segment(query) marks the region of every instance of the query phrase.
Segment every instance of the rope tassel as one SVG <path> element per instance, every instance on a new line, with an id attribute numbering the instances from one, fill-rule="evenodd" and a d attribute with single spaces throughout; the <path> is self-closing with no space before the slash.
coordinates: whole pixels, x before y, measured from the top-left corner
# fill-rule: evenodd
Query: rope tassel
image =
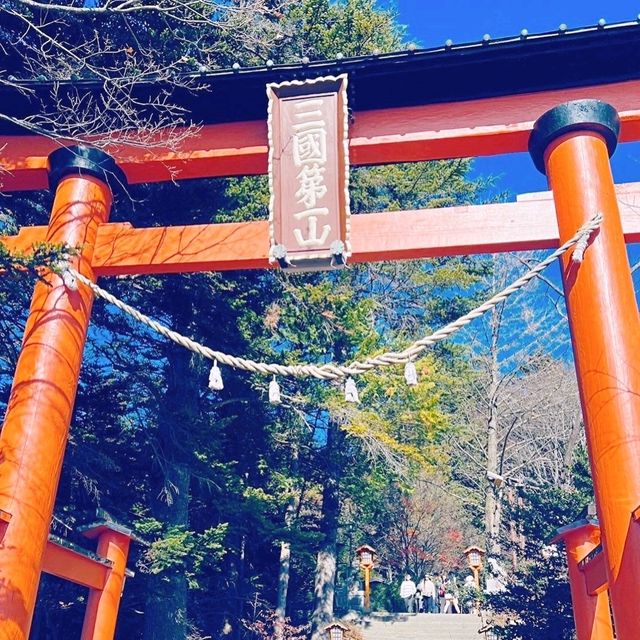
<path id="1" fill-rule="evenodd" d="M 579 264 L 583 262 L 585 252 L 587 248 L 590 237 L 586 235 L 581 237 L 579 241 L 577 242 L 571 255 L 572 261 Z"/>
<path id="2" fill-rule="evenodd" d="M 215 361 L 210 371 L 209 376 L 209 380 L 208 385 L 209 389 L 215 391 L 219 391 L 224 388 L 224 384 L 222 379 L 221 372 L 218 366 L 217 361 Z"/>
<path id="3" fill-rule="evenodd" d="M 78 291 L 78 281 L 75 275 L 71 271 L 67 270 L 63 272 L 62 277 L 63 283 L 66 289 L 73 292 Z"/>
<path id="4" fill-rule="evenodd" d="M 404 376 L 406 384 L 410 386 L 414 386 L 418 384 L 418 378 L 416 369 L 415 365 L 412 361 L 408 361 L 405 365 L 404 372 Z"/>
<path id="5" fill-rule="evenodd" d="M 78 291 L 78 274 L 72 269 L 67 261 L 62 260 L 52 264 L 52 271 L 60 276 L 64 286 L 67 290 L 73 292 Z"/>
<path id="6" fill-rule="evenodd" d="M 272 404 L 281 404 L 281 394 L 279 385 L 275 377 L 270 381 L 268 390 L 269 402 Z"/>
<path id="7" fill-rule="evenodd" d="M 579 238 L 575 244 L 574 249 L 571 255 L 572 261 L 579 264 L 583 262 L 585 253 L 589 245 L 590 240 L 594 233 L 595 229 L 593 229 L 588 232 L 586 232 Z M 602 214 L 596 214 L 601 217 L 602 217 Z"/>
<path id="8" fill-rule="evenodd" d="M 346 380 L 344 389 L 345 391 L 345 401 L 355 403 L 359 403 L 360 401 L 358 391 L 354 380 L 351 376 Z"/>

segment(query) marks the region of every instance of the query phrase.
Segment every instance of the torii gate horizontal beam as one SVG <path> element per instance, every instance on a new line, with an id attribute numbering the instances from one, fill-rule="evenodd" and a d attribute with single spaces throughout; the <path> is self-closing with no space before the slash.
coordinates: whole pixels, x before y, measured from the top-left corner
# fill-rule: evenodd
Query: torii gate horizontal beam
<path id="1" fill-rule="evenodd" d="M 601 551 L 596 555 L 587 563 L 580 566 L 580 570 L 584 575 L 586 590 L 589 595 L 597 595 L 608 587 L 605 562 L 605 555 Z"/>
<path id="2" fill-rule="evenodd" d="M 640 140 L 640 80 L 459 102 L 356 112 L 350 135 L 350 160 L 355 166 L 462 157 L 476 157 L 526 151 L 529 135 L 535 120 L 543 113 L 557 104 L 573 99 L 596 98 L 612 104 L 620 114 L 622 126 L 620 140 L 624 142 Z M 267 172 L 267 120 L 206 125 L 193 135 L 180 142 L 180 150 L 120 145 L 108 151 L 114 156 L 131 184 L 207 177 L 263 174 Z M 15 191 L 47 188 L 48 155 L 60 146 L 61 142 L 38 136 L 0 136 L 0 163 L 2 191 Z"/>
<path id="3" fill-rule="evenodd" d="M 93 554 L 78 550 L 50 538 L 45 549 L 42 570 L 47 573 L 91 589 L 102 590 L 111 571 L 112 563 L 107 560 L 98 558 Z"/>
<path id="4" fill-rule="evenodd" d="M 546 249 L 558 247 L 559 237 L 554 207 L 549 191 L 522 196 L 518 202 L 356 215 L 352 217 L 352 262 L 364 262 L 415 259 L 453 255 Z M 147 274 L 269 268 L 268 253 L 268 223 L 264 221 L 135 229 L 128 223 L 100 224 L 92 264 L 97 275 Z M 616 186 L 626 242 L 640 242 L 640 183 L 629 183 Z M 16 236 L 0 238 L 0 242 L 12 251 L 28 252 L 34 243 L 44 241 L 47 227 L 26 227 Z"/>

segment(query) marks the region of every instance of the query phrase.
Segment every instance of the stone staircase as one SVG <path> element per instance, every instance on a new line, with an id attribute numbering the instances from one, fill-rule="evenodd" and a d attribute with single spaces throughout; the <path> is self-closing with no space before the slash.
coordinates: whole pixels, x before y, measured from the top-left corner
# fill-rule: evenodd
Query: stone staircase
<path id="1" fill-rule="evenodd" d="M 462 614 L 389 614 L 374 613 L 361 621 L 363 633 L 365 640 L 484 640 L 484 634 L 479 636 L 478 631 L 482 625 L 481 620 L 477 615 Z"/>

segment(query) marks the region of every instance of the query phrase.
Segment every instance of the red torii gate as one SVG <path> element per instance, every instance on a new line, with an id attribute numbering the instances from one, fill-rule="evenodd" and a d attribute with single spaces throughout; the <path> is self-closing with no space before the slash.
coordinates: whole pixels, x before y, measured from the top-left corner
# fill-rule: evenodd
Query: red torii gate
<path id="1" fill-rule="evenodd" d="M 579 640 L 613 640 L 614 636 L 610 610 L 610 604 L 607 589 L 608 588 L 601 543 L 601 532 L 597 522 L 589 517 L 572 523 L 559 529 L 553 543 L 564 542 L 566 553 L 576 633 Z"/>
<path id="2" fill-rule="evenodd" d="M 524 151 L 529 145 L 536 166 L 548 175 L 558 226 L 553 221 L 551 200 L 526 200 L 513 204 L 371 215 L 352 218 L 353 261 L 403 259 L 476 252 L 545 248 L 565 241 L 598 211 L 605 217 L 579 268 L 563 257 L 563 276 L 602 537 L 607 580 L 619 639 L 634 639 L 640 626 L 640 549 L 639 530 L 632 515 L 640 503 L 640 373 L 634 361 L 640 326 L 624 241 L 640 239 L 640 226 L 628 215 L 623 228 L 609 163 L 621 126 L 621 140 L 640 140 L 640 82 L 627 68 L 623 81 L 610 83 L 588 76 L 554 84 L 581 87 L 559 90 L 531 82 L 536 93 L 513 95 L 503 86 L 494 96 L 434 105 L 419 96 L 408 106 L 387 105 L 356 112 L 350 136 L 351 160 L 356 164 L 410 161 Z M 180 272 L 214 269 L 263 268 L 269 266 L 266 222 L 143 229 L 107 222 L 112 202 L 110 179 L 122 171 L 130 182 L 167 180 L 178 169 L 182 178 L 263 173 L 266 169 L 266 127 L 263 121 L 209 123 L 180 153 L 127 150 L 114 159 L 103 152 L 86 148 L 55 152 L 52 141 L 30 136 L 1 136 L 2 166 L 11 172 L 4 185 L 7 190 L 42 188 L 50 181 L 55 197 L 49 226 L 22 230 L 18 236 L 3 240 L 9 248 L 27 248 L 37 239 L 83 247 L 72 266 L 91 279 L 110 274 Z M 67 291 L 59 277 L 51 275 L 51 286 L 36 285 L 0 442 L 0 639 L 27 640 L 76 390 L 93 295 L 81 284 L 77 292 Z M 602 34 L 595 30 L 576 34 L 583 71 L 592 61 L 585 51 L 599 56 Z M 106 602 L 102 624 L 88 638 L 112 638 L 118 607 Z M 571 50 L 570 34 L 555 35 L 527 57 Z M 476 57 L 494 65 L 492 45 L 478 44 Z M 511 40 L 494 46 L 508 58 L 518 44 Z M 349 73 L 349 60 L 333 64 L 339 72 Z M 635 197 L 640 190 L 635 184 L 619 190 Z M 608 638 L 599 631 L 586 636 L 580 627 L 580 638 Z M 626 38 L 635 26 L 623 24 L 618 31 Z M 322 69 L 306 68 L 305 74 L 326 73 L 327 63 Z M 410 53 L 406 55 L 408 73 L 415 73 Z M 411 224 L 410 238 L 400 231 Z M 615 108 L 586 98 L 608 101 Z M 470 56 L 465 49 L 455 61 Z M 556 106 L 574 98 L 580 101 Z"/>

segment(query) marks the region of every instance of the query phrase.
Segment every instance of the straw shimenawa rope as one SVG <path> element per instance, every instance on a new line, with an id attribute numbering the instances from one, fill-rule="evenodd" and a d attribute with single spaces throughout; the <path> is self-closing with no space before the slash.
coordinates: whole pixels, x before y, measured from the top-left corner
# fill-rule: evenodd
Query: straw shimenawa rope
<path id="1" fill-rule="evenodd" d="M 599 228 L 602 221 L 602 214 L 597 214 L 583 226 L 574 236 L 546 258 L 507 287 L 480 305 L 458 319 L 446 325 L 433 333 L 413 342 L 410 346 L 400 352 L 388 352 L 360 361 L 355 361 L 346 365 L 327 364 L 318 366 L 311 364 L 282 365 L 275 363 L 263 363 L 213 350 L 161 324 L 120 300 L 75 270 L 67 267 L 66 272 L 90 288 L 98 296 L 159 334 L 193 352 L 215 362 L 219 362 L 232 367 L 255 373 L 303 378 L 310 377 L 326 380 L 335 380 L 364 373 L 378 367 L 391 366 L 406 363 L 413 360 L 427 348 L 449 337 L 508 298 L 537 276 L 572 246 L 577 245 L 574 255 L 576 263 L 581 261 L 592 233 Z"/>

